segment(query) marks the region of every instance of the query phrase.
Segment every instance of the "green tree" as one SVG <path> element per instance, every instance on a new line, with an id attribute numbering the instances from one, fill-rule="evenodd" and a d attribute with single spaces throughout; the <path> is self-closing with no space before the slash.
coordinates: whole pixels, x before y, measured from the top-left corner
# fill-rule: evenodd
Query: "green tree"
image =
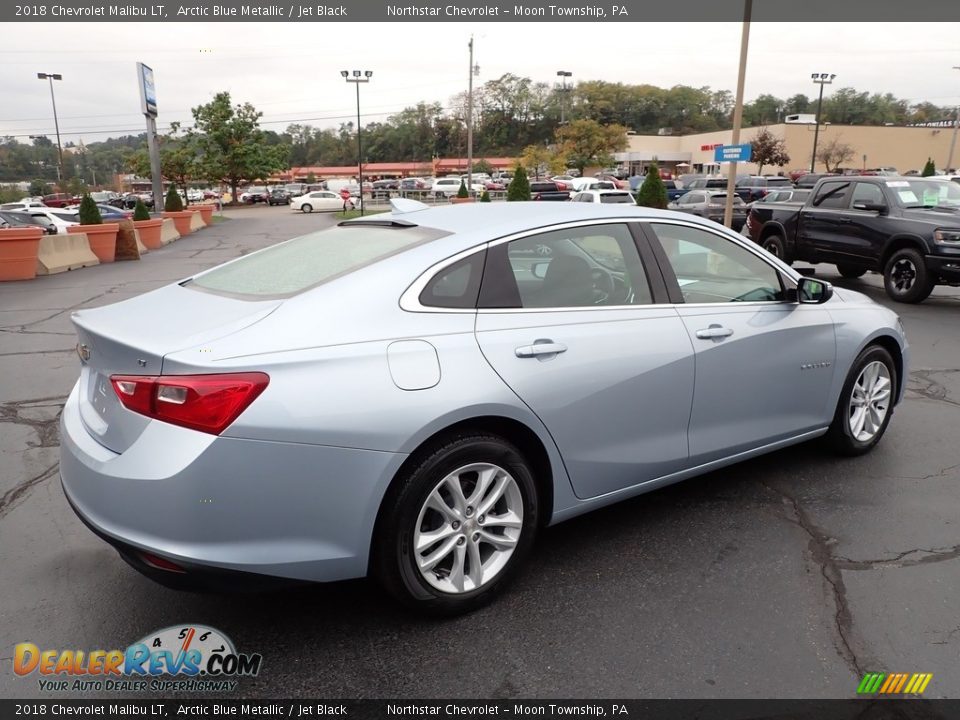
<path id="1" fill-rule="evenodd" d="M 151 218 L 150 214 L 146 206 L 140 198 L 138 198 L 134 207 L 133 220 L 138 221 L 150 220 Z"/>
<path id="2" fill-rule="evenodd" d="M 484 203 L 488 203 L 491 202 L 491 198 L 489 194 L 488 190 L 484 189 L 483 193 L 482 193 L 480 198 L 480 202 Z"/>
<path id="3" fill-rule="evenodd" d="M 613 162 L 612 153 L 627 148 L 627 129 L 620 125 L 602 125 L 590 119 L 572 121 L 557 129 L 556 135 L 561 151 L 571 166 L 579 170 L 581 176 L 588 165 L 607 166 Z"/>
<path id="4" fill-rule="evenodd" d="M 529 201 L 531 198 L 530 184 L 525 170 L 523 165 L 518 165 L 515 170 L 513 178 L 507 189 L 507 201 Z"/>
<path id="5" fill-rule="evenodd" d="M 653 162 L 648 167 L 646 176 L 638 192 L 636 204 L 639 206 L 663 209 L 667 208 L 668 200 L 666 188 L 661 178 L 657 164 Z"/>
<path id="6" fill-rule="evenodd" d="M 926 177 L 932 176 L 936 174 L 936 168 L 934 163 L 929 156 L 921 172 L 921 176 Z"/>
<path id="7" fill-rule="evenodd" d="M 472 165 L 472 173 L 480 173 L 490 175 L 495 171 L 493 167 L 486 159 L 479 159 L 481 160 L 474 161 Z"/>
<path id="8" fill-rule="evenodd" d="M 102 215 L 96 203 L 90 195 L 85 193 L 81 201 L 79 209 L 79 220 L 81 225 L 98 225 L 103 223 Z"/>
<path id="9" fill-rule="evenodd" d="M 229 92 L 218 92 L 210 103 L 192 108 L 194 126 L 189 135 L 197 154 L 197 169 L 200 176 L 211 182 L 225 181 L 230 185 L 232 198 L 237 198 L 237 186 L 242 182 L 265 178 L 284 167 L 287 150 L 284 145 L 270 145 L 265 142 L 265 135 L 258 125 L 262 114 L 249 103 L 233 105 Z"/>
<path id="10" fill-rule="evenodd" d="M 312 172 L 309 172 L 306 178 L 306 182 L 311 185 L 316 183 L 317 181 L 316 175 Z"/>
<path id="11" fill-rule="evenodd" d="M 180 212 L 184 210 L 183 202 L 174 185 L 171 184 L 166 195 L 164 203 L 164 210 L 167 212 Z"/>
<path id="12" fill-rule="evenodd" d="M 762 128 L 757 134 L 751 144 L 752 148 L 752 161 L 758 165 L 757 173 L 761 175 L 764 165 L 770 165 L 782 167 L 790 163 L 790 156 L 786 151 L 785 140 L 774 135 L 766 128 Z"/>
<path id="13" fill-rule="evenodd" d="M 30 185 L 29 192 L 31 196 L 42 196 L 50 194 L 50 186 L 42 179 L 34 179 Z"/>
<path id="14" fill-rule="evenodd" d="M 469 198 L 469 193 L 466 187 L 465 182 L 462 178 L 461 180 L 460 186 L 457 193 L 457 198 Z"/>
<path id="15" fill-rule="evenodd" d="M 537 145 L 531 145 L 524 148 L 521 158 L 521 163 L 526 167 L 533 168 L 535 177 L 539 178 L 541 169 L 545 169 L 549 172 L 555 174 L 563 172 L 566 167 L 566 160 L 564 156 L 547 146 L 539 144 Z"/>

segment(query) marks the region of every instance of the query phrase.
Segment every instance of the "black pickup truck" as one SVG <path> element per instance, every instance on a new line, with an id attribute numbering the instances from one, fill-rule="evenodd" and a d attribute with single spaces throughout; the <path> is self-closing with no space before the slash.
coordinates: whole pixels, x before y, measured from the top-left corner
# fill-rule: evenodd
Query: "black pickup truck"
<path id="1" fill-rule="evenodd" d="M 871 270 L 882 272 L 887 293 L 895 302 L 916 303 L 926 299 L 936 284 L 960 285 L 960 184 L 927 178 L 868 176 L 825 177 L 819 180 L 803 207 L 782 203 L 758 203 L 753 205 L 743 232 L 768 251 L 789 263 L 796 261 L 835 264 L 843 277 L 856 278 Z"/>
<path id="2" fill-rule="evenodd" d="M 540 181 L 534 180 L 530 182 L 530 190 L 532 200 L 543 201 L 566 201 L 570 199 L 571 193 L 566 190 L 560 190 L 555 181 Z"/>

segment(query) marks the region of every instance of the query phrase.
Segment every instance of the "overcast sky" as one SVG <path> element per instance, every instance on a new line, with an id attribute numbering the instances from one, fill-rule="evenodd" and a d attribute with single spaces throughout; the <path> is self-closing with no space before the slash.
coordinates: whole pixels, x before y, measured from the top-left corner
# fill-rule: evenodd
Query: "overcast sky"
<path id="1" fill-rule="evenodd" d="M 671 86 L 679 84 L 735 91 L 741 23 L 679 24 L 657 23 L 264 23 L 109 23 L 8 25 L 0 51 L 0 135 L 54 134 L 48 86 L 37 79 L 36 72 L 62 73 L 64 80 L 54 84 L 63 140 L 88 142 L 144 131 L 134 65 L 139 60 L 154 67 L 161 131 L 173 120 L 190 121 L 189 108 L 208 101 L 216 91 L 229 90 L 235 101 L 249 101 L 264 113 L 263 127 L 281 132 L 293 121 L 327 127 L 356 116 L 354 88 L 340 78 L 340 69 L 373 70 L 373 82 L 360 88 L 363 121 L 379 120 L 421 100 L 447 103 L 452 95 L 467 89 L 467 41 L 473 32 L 480 84 L 509 72 L 552 83 L 559 69 L 574 72 L 573 81 L 592 79 Z M 785 98 L 797 93 L 816 95 L 810 72 L 837 73 L 835 88 L 850 86 L 864 92 L 890 92 L 899 97 L 945 105 L 960 104 L 960 54 L 960 23 L 787 24 L 753 23 L 745 92 L 748 101 L 765 92 Z"/>

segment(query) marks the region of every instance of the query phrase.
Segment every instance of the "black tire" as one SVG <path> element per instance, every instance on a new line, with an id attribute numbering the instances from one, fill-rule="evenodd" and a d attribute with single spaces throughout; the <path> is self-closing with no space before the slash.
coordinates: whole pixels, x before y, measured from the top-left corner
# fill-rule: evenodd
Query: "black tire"
<path id="1" fill-rule="evenodd" d="M 855 279 L 864 275 L 868 271 L 864 268 L 850 265 L 837 265 L 837 270 L 842 277 L 849 279 Z"/>
<path id="2" fill-rule="evenodd" d="M 539 508 L 535 482 L 529 465 L 517 448 L 498 436 L 475 433 L 463 433 L 448 438 L 425 452 L 398 478 L 384 499 L 371 553 L 372 573 L 394 598 L 411 609 L 433 615 L 450 616 L 472 611 L 487 603 L 504 588 L 528 555 L 535 539 L 539 523 Z M 415 563 L 414 536 L 421 509 L 431 493 L 446 476 L 464 465 L 481 462 L 494 464 L 507 471 L 517 483 L 523 503 L 523 520 L 517 544 L 500 572 L 478 589 L 454 594 L 441 591 L 429 584 Z"/>
<path id="3" fill-rule="evenodd" d="M 842 388 L 833 420 L 826 437 L 827 441 L 834 451 L 842 455 L 853 456 L 864 454 L 873 448 L 883 436 L 893 413 L 898 382 L 896 366 L 889 352 L 879 345 L 871 345 L 864 349 L 853 363 Z M 885 365 L 890 378 L 890 393 L 885 415 L 879 429 L 871 439 L 861 441 L 854 436 L 849 423 L 851 396 L 856 382 L 864 368 L 873 361 L 880 361 Z"/>
<path id="4" fill-rule="evenodd" d="M 301 211 L 305 213 L 311 213 L 313 210 L 312 205 L 308 204 L 310 203 L 306 203 L 302 205 L 301 206 Z"/>
<path id="5" fill-rule="evenodd" d="M 789 265 L 792 264 L 792 258 L 788 258 L 785 241 L 779 235 L 773 234 L 768 236 L 761 241 L 761 246 L 767 251 Z"/>
<path id="6" fill-rule="evenodd" d="M 915 248 L 903 248 L 894 252 L 887 262 L 883 272 L 885 289 L 889 297 L 895 301 L 906 303 L 919 303 L 926 299 L 931 293 L 935 285 L 935 281 L 926 268 L 923 256 Z"/>

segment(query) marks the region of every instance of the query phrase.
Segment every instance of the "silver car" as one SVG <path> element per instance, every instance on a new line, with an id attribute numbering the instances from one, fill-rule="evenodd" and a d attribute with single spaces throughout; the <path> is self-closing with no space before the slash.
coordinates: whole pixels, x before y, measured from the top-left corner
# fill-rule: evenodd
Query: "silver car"
<path id="1" fill-rule="evenodd" d="M 474 204 L 433 208 L 397 198 L 393 213 L 357 219 L 271 247 L 118 304 L 74 313 L 82 373 L 62 412 L 61 476 L 65 494 L 80 518 L 138 570 L 173 587 L 250 585 L 265 581 L 332 581 L 372 574 L 403 602 L 436 613 L 461 613 L 489 599 L 515 574 L 540 529 L 599 507 L 755 456 L 824 435 L 842 454 L 862 454 L 878 443 L 903 392 L 909 350 L 897 315 L 862 295 L 800 274 L 737 234 L 691 215 L 632 206 L 577 203 Z"/>
<path id="2" fill-rule="evenodd" d="M 669 209 L 693 214 L 719 223 L 723 222 L 727 194 L 725 190 L 697 189 L 686 193 L 667 205 Z M 736 230 L 740 230 L 746 221 L 747 207 L 739 196 L 735 196 L 733 202 L 731 226 Z"/>

